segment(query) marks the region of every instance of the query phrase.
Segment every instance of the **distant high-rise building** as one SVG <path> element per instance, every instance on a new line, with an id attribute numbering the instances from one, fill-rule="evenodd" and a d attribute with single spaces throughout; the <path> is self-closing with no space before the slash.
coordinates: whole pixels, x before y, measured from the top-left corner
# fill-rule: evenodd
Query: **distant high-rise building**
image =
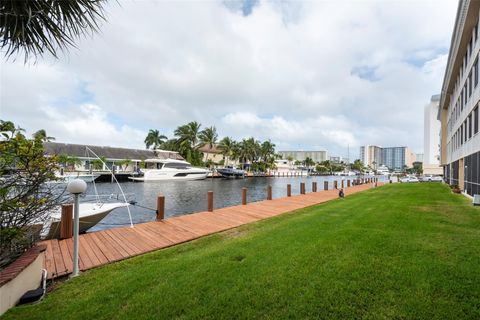
<path id="1" fill-rule="evenodd" d="M 412 167 L 414 162 L 416 161 L 415 153 L 412 152 L 410 148 L 406 147 L 387 147 L 382 149 L 382 165 L 386 166 L 391 170 L 397 171 L 401 171 L 405 169 L 405 167 Z"/>
<path id="2" fill-rule="evenodd" d="M 384 148 L 379 146 L 370 145 L 360 146 L 360 159 L 365 166 L 369 166 L 374 169 L 375 169 L 382 165 L 387 166 L 391 170 L 401 171 L 407 167 L 412 167 L 414 162 L 417 160 L 415 155 L 410 148 L 406 147 L 388 147 Z"/>
<path id="3" fill-rule="evenodd" d="M 340 163 L 345 160 L 340 156 L 330 156 L 329 159 L 331 162 L 336 163 Z"/>
<path id="4" fill-rule="evenodd" d="M 419 153 L 415 154 L 416 160 L 414 161 L 418 162 L 422 162 L 423 164 L 424 158 L 424 154 L 422 153 Z"/>
<path id="5" fill-rule="evenodd" d="M 440 95 L 433 95 L 431 99 L 430 103 L 425 106 L 424 111 L 424 144 L 423 167 L 424 174 L 442 174 L 442 170 L 440 166 L 440 136 L 441 122 L 437 118 L 439 106 Z"/>
<path id="6" fill-rule="evenodd" d="M 480 50 L 479 39 L 479 23 L 480 1 L 460 0 L 458 7 L 442 89 L 438 117 L 441 122 L 441 131 L 440 142 L 441 146 L 440 161 L 444 174 L 445 180 L 452 185 L 456 185 L 470 195 L 480 194 L 480 164 L 479 103 L 480 99 L 479 72 L 479 54 Z"/>
<path id="7" fill-rule="evenodd" d="M 278 151 L 277 153 L 283 157 L 283 159 L 287 159 L 290 155 L 294 160 L 303 161 L 307 158 L 307 157 L 311 159 L 315 162 L 322 162 L 328 159 L 327 155 L 327 151 Z"/>
<path id="8" fill-rule="evenodd" d="M 360 159 L 365 166 L 369 166 L 372 168 L 376 169 L 382 162 L 382 148 L 378 146 L 371 145 L 367 145 L 365 146 L 361 146 L 360 149 Z"/>

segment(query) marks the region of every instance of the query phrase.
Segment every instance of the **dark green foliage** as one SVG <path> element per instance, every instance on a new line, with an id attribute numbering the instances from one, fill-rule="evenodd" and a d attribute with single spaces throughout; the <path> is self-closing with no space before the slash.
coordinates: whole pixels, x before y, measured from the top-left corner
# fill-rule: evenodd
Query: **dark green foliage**
<path id="1" fill-rule="evenodd" d="M 25 54 L 25 61 L 30 55 L 37 56 L 49 52 L 56 57 L 58 49 L 63 50 L 70 46 L 75 46 L 74 41 L 81 36 L 98 30 L 97 21 L 104 19 L 103 8 L 104 0 L 77 0 L 73 1 L 67 0 L 1 0 L 0 5 L 0 47 L 7 57 L 20 53 Z"/>
<path id="2" fill-rule="evenodd" d="M 48 214 L 59 202 L 61 194 L 54 184 L 46 183 L 56 180 L 55 173 L 58 168 L 56 157 L 44 157 L 43 137 L 38 135 L 33 139 L 28 139 L 23 135 L 22 130 L 18 129 L 10 121 L 0 121 L 0 127 L 4 139 L 0 140 L 0 268 L 8 263 L 25 249 L 34 243 L 40 227 Z"/>

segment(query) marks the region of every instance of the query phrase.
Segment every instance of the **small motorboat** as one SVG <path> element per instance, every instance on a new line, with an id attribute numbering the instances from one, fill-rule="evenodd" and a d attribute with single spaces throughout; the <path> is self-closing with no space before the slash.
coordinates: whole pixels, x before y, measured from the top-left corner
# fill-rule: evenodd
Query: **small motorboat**
<path id="1" fill-rule="evenodd" d="M 227 167 L 219 169 L 217 169 L 217 172 L 225 178 L 244 178 L 247 176 L 247 172 L 244 170 L 238 169 L 231 166 L 227 166 Z"/>
<path id="2" fill-rule="evenodd" d="M 88 183 L 94 182 L 100 175 L 99 174 L 87 173 L 67 173 L 63 174 L 56 174 L 57 181 L 56 179 L 53 183 L 67 183 L 67 184 L 71 181 L 76 179 L 80 179 Z"/>

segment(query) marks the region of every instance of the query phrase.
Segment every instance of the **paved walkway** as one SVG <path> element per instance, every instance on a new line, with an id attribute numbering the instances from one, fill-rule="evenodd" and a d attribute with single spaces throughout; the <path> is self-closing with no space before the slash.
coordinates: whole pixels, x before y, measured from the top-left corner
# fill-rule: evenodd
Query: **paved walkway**
<path id="1" fill-rule="evenodd" d="M 255 202 L 249 204 L 217 209 L 212 212 L 202 212 L 170 218 L 162 221 L 156 221 L 138 224 L 134 228 L 126 227 L 117 228 L 82 234 L 79 238 L 79 266 L 82 271 L 106 264 L 189 241 L 211 234 L 223 231 L 256 221 L 262 220 L 288 212 L 318 204 L 338 198 L 338 190 L 329 190 L 282 198 Z M 60 277 L 70 274 L 73 269 L 72 259 L 73 245 L 73 239 L 58 240 L 54 239 L 41 242 L 47 246 L 45 263 L 49 279 Z M 372 183 L 345 188 L 346 196 L 372 188 Z"/>

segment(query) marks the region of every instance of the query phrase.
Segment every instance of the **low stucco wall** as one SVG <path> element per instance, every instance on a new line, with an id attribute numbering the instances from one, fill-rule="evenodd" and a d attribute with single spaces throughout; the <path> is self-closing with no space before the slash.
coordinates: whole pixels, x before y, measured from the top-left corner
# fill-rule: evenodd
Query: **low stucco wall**
<path id="1" fill-rule="evenodd" d="M 12 279 L 0 286 L 0 316 L 9 309 L 17 304 L 22 295 L 26 293 L 29 290 L 35 289 L 40 286 L 42 278 L 42 271 L 44 264 L 44 252 L 42 251 L 37 254 L 36 258 L 26 266 Z"/>

